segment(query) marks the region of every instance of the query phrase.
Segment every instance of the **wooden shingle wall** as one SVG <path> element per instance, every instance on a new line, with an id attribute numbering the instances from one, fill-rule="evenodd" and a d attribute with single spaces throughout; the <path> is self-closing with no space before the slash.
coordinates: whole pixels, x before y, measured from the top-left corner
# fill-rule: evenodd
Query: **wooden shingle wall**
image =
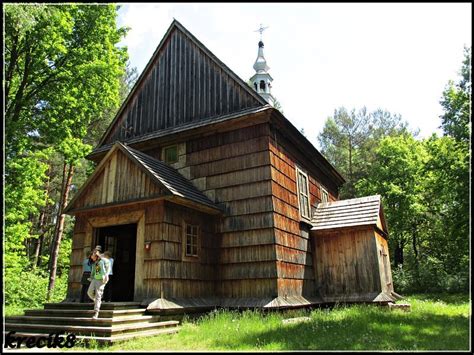
<path id="1" fill-rule="evenodd" d="M 90 242 L 86 238 L 86 226 L 87 220 L 82 216 L 76 216 L 75 221 L 72 242 L 72 248 L 70 258 L 70 267 L 68 277 L 68 285 L 67 298 L 72 299 L 79 299 L 80 297 L 82 285 L 80 283 L 82 275 L 82 263 L 88 250 L 90 250 Z"/>
<path id="2" fill-rule="evenodd" d="M 179 206 L 167 201 L 159 201 L 159 203 L 150 204 L 146 209 L 145 230 L 145 241 L 151 242 L 150 250 L 144 252 L 144 271 L 143 280 L 145 292 L 145 298 L 168 298 L 172 297 L 185 298 L 214 296 L 215 292 L 214 287 L 215 283 L 217 254 L 214 227 L 212 217 L 182 206 Z M 199 226 L 199 239 L 198 250 L 199 257 L 185 257 L 185 227 L 185 223 Z"/>
<path id="3" fill-rule="evenodd" d="M 180 163 L 175 167 L 206 195 L 224 210 L 224 217 L 217 223 L 218 241 L 216 245 L 219 249 L 218 259 L 219 267 L 216 275 L 220 281 L 216 284 L 216 293 L 222 297 L 243 298 L 277 296 L 277 276 L 273 210 L 269 148 L 269 132 L 267 123 L 243 128 L 192 139 L 185 142 L 185 156 L 180 156 Z"/>
<path id="4" fill-rule="evenodd" d="M 137 241 L 137 261 L 141 264 L 140 271 L 136 270 L 136 277 L 140 278 L 140 287 L 136 289 L 135 300 L 141 300 L 149 298 L 172 297 L 207 297 L 215 295 L 215 289 L 217 254 L 217 242 L 215 237 L 213 217 L 167 201 L 160 200 L 146 203 L 139 203 L 131 206 L 113 207 L 77 214 L 73 238 L 69 277 L 68 298 L 79 298 L 81 286 L 82 262 L 86 251 L 91 249 L 93 228 L 89 222 L 94 222 L 94 219 L 110 219 L 110 225 L 117 225 L 116 216 L 133 215 L 139 213 L 144 214 L 144 241 Z M 199 226 L 199 258 L 185 258 L 184 253 L 184 222 Z M 151 242 L 150 250 L 144 251 L 144 242 Z M 137 240 L 139 238 L 137 229 Z"/>
<path id="5" fill-rule="evenodd" d="M 271 180 L 268 149 L 269 133 L 267 123 L 254 126 L 221 133 L 205 138 L 187 141 L 187 163 L 190 168 L 191 179 L 203 179 L 205 187 L 204 192 L 225 209 L 225 216 L 219 225 L 220 241 L 218 295 L 235 298 L 266 297 L 276 295 L 276 259 L 273 229 L 273 209 L 271 195 Z"/>
<path id="6" fill-rule="evenodd" d="M 302 295 L 311 296 L 315 295 L 313 259 L 309 235 L 310 224 L 301 223 L 298 201 L 296 177 L 296 165 L 308 175 L 311 209 L 312 213 L 321 199 L 321 190 L 320 175 L 309 169 L 305 161 L 309 159 L 291 148 L 291 144 L 278 132 L 272 129 L 272 135 L 269 143 L 270 151 L 271 170 L 274 214 L 275 234 L 278 280 L 278 295 L 283 296 L 298 296 Z M 330 200 L 336 200 L 335 192 L 327 188 Z"/>

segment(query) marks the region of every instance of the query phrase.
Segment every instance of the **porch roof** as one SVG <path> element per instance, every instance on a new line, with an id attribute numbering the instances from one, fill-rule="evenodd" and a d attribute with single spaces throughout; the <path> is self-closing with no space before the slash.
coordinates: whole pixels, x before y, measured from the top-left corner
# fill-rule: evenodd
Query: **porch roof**
<path id="1" fill-rule="evenodd" d="M 80 189 L 69 203 L 63 212 L 72 214 L 78 211 L 140 201 L 159 198 L 164 199 L 193 208 L 199 209 L 212 214 L 219 214 L 223 211 L 187 179 L 172 167 L 146 154 L 120 143 L 116 142 Z M 132 178 L 130 174 L 130 169 L 123 165 L 116 166 L 112 171 L 110 167 L 112 156 L 116 157 L 119 151 L 123 153 L 136 169 L 147 176 L 149 183 L 142 179 Z M 151 190 L 151 195 L 144 194 L 143 191 L 138 191 L 135 196 L 126 195 L 122 196 L 113 195 L 114 190 L 131 190 L 127 188 L 116 189 L 116 185 L 119 178 L 122 187 L 141 181 L 141 185 L 137 185 L 137 190 L 143 185 L 147 186 L 152 185 L 157 187 Z M 84 203 L 84 198 L 98 193 L 98 198 L 89 203 Z M 102 174 L 108 168 L 108 174 Z M 107 178 L 110 174 L 111 178 Z"/>

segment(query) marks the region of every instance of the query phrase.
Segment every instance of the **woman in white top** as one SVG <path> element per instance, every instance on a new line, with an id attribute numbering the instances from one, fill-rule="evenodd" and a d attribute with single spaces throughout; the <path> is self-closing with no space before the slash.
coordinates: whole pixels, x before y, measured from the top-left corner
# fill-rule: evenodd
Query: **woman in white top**
<path id="1" fill-rule="evenodd" d="M 108 261 L 108 272 L 109 280 L 105 287 L 103 299 L 104 299 L 104 302 L 111 302 L 112 294 L 111 283 L 112 285 L 113 276 L 112 278 L 113 272 L 113 266 L 114 260 L 111 255 L 110 251 L 105 251 L 103 254 L 104 260 Z"/>

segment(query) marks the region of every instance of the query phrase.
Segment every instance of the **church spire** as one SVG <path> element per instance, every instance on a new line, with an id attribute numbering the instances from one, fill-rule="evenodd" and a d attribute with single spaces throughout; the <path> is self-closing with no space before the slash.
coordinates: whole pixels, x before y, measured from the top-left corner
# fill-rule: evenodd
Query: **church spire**
<path id="1" fill-rule="evenodd" d="M 266 60 L 264 56 L 264 44 L 262 40 L 262 34 L 264 30 L 269 27 L 263 27 L 261 24 L 260 27 L 256 32 L 260 32 L 260 40 L 258 43 L 258 55 L 253 67 L 256 72 L 250 79 L 250 80 L 255 91 L 261 95 L 266 101 L 272 105 L 274 104 L 274 99 L 271 93 L 271 82 L 274 80 L 268 72 L 270 68 L 267 64 Z"/>

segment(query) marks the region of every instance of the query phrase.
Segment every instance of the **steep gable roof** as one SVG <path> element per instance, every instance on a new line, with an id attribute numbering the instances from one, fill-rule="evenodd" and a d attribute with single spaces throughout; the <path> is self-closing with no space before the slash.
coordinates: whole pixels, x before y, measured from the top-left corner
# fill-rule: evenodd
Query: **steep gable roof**
<path id="1" fill-rule="evenodd" d="M 191 182 L 170 166 L 147 155 L 117 142 L 102 160 L 93 173 L 87 180 L 69 203 L 64 212 L 69 213 L 101 206 L 160 197 L 191 207 L 200 207 L 206 211 L 215 214 L 222 211 L 206 196 L 195 187 Z"/>
<path id="2" fill-rule="evenodd" d="M 364 197 L 323 203 L 319 203 L 313 216 L 312 221 L 313 226 L 312 230 L 323 230 L 368 225 L 377 226 L 379 219 L 383 230 L 386 234 L 388 232 L 382 208 L 380 195 Z"/>
<path id="3" fill-rule="evenodd" d="M 167 129 L 189 123 L 238 112 L 247 109 L 266 105 L 267 102 L 234 73 L 187 30 L 178 21 L 174 20 L 159 45 L 114 119 L 99 142 L 98 147 L 115 142 L 117 140 L 124 141 L 154 132 Z"/>

